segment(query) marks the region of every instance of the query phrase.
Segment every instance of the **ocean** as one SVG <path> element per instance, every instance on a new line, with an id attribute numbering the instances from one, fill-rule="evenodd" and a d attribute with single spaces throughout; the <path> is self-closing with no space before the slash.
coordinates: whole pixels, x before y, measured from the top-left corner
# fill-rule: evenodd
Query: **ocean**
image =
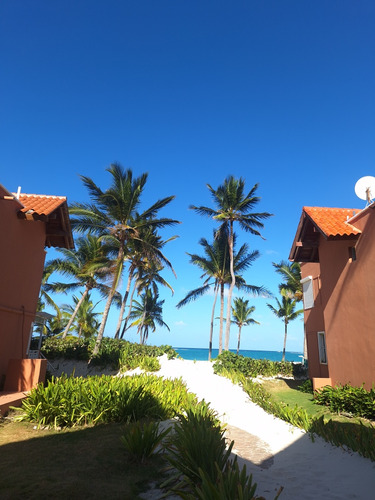
<path id="1" fill-rule="evenodd" d="M 207 361 L 208 359 L 208 348 L 174 348 L 181 358 L 188 360 Z M 267 359 L 271 361 L 281 361 L 282 357 L 282 351 L 249 350 L 241 350 L 240 348 L 239 354 L 246 357 L 250 357 L 254 359 Z M 285 357 L 286 361 L 295 362 L 301 362 L 302 357 L 302 353 L 294 352 L 290 352 L 286 351 L 286 355 Z M 218 349 L 212 349 L 212 358 L 216 358 L 218 355 Z M 230 351 L 236 353 L 236 350 L 230 349 Z"/>

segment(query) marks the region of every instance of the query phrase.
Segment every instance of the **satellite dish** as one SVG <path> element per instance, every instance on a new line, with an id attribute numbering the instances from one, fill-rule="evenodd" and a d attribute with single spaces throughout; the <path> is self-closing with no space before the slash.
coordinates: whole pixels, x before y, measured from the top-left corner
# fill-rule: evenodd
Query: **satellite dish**
<path id="1" fill-rule="evenodd" d="M 363 200 L 366 200 L 368 204 L 372 203 L 372 200 L 375 195 L 375 177 L 371 176 L 364 176 L 357 181 L 355 185 L 355 192 L 358 197 Z"/>

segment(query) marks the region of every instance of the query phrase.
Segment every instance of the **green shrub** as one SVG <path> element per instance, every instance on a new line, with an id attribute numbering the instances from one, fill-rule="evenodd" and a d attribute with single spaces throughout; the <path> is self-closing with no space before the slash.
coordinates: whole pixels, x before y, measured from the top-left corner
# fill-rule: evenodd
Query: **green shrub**
<path id="1" fill-rule="evenodd" d="M 141 358 L 140 363 L 140 368 L 148 372 L 154 372 L 160 370 L 161 366 L 159 361 L 156 357 L 145 356 Z"/>
<path id="2" fill-rule="evenodd" d="M 44 356 L 48 359 L 64 358 L 67 359 L 88 361 L 91 353 L 90 348 L 90 343 L 88 340 L 73 338 L 67 338 L 63 340 L 55 337 L 45 339 L 41 350 Z"/>
<path id="3" fill-rule="evenodd" d="M 248 377 L 254 378 L 260 375 L 265 376 L 278 376 L 276 375 L 290 376 L 294 376 L 294 367 L 298 365 L 288 362 L 275 362 L 264 359 L 262 360 L 258 360 L 238 355 L 230 351 L 225 351 L 220 355 L 219 355 L 214 364 L 214 372 L 217 374 L 221 374 L 224 370 L 233 371 L 240 373 L 247 378 Z"/>
<path id="4" fill-rule="evenodd" d="M 297 387 L 297 391 L 298 390 L 304 393 L 313 394 L 313 388 L 312 381 L 313 380 L 309 379 L 302 384 Z"/>
<path id="5" fill-rule="evenodd" d="M 153 454 L 161 451 L 161 447 L 157 452 L 157 449 L 172 428 L 168 428 L 163 431 L 159 431 L 159 423 L 156 422 L 142 423 L 138 421 L 127 425 L 120 439 L 126 450 L 133 459 L 142 463 Z"/>
<path id="6" fill-rule="evenodd" d="M 344 412 L 354 416 L 375 420 L 375 389 L 368 391 L 362 387 L 353 387 L 347 384 L 348 385 L 332 387 L 327 386 L 315 392 L 314 401 L 318 404 L 328 406 L 331 412 L 338 413 Z"/>
<path id="7" fill-rule="evenodd" d="M 81 378 L 68 377 L 64 376 L 50 381 L 44 386 L 40 384 L 30 392 L 29 396 L 23 402 L 24 415 L 20 419 L 36 422 L 40 425 L 59 426 L 63 427 L 85 424 L 92 424 L 135 421 L 144 418 L 150 418 L 160 420 L 170 418 L 181 412 L 183 408 L 195 401 L 195 396 L 187 391 L 186 386 L 181 379 L 167 380 L 151 375 L 137 375 L 130 377 L 112 377 L 108 376 Z"/>
<path id="8" fill-rule="evenodd" d="M 192 500 L 196 499 L 203 500 L 231 500 L 235 499 L 248 500 L 256 499 L 255 495 L 257 484 L 253 482 L 252 475 L 248 476 L 245 464 L 240 472 L 237 461 L 232 462 L 228 462 L 223 472 L 216 464 L 217 473 L 214 482 L 208 474 L 199 468 L 200 484 L 196 484 L 193 490 L 193 494 L 181 494 L 180 496 L 187 500 Z"/>
<path id="9" fill-rule="evenodd" d="M 186 486 L 192 487 L 192 485 L 200 481 L 199 469 L 202 469 L 209 478 L 215 480 L 217 473 L 217 467 L 223 471 L 229 457 L 234 443 L 232 442 L 227 450 L 224 432 L 215 414 L 204 401 L 193 407 L 191 405 L 185 413 L 180 415 L 178 423 L 174 426 L 174 432 L 168 450 L 167 459 L 178 472 L 177 476 L 173 477 L 170 481 L 175 482 L 173 491 Z M 178 481 L 181 475 L 181 482 Z"/>
<path id="10" fill-rule="evenodd" d="M 167 354 L 169 360 L 178 356 L 176 351 L 170 346 L 165 345 L 160 347 L 154 346 L 141 345 L 136 343 L 131 343 L 125 340 L 103 337 L 100 349 L 98 355 L 91 360 L 91 365 L 106 366 L 111 366 L 115 369 L 123 368 L 128 370 L 139 366 L 138 361 L 132 359 L 146 356 L 153 357 L 158 357 Z M 91 358 L 95 343 L 95 339 L 87 340 L 69 337 L 63 340 L 59 338 L 52 337 L 45 340 L 42 347 L 42 352 L 47 359 L 52 359 L 61 358 L 74 360 L 87 361 Z"/>

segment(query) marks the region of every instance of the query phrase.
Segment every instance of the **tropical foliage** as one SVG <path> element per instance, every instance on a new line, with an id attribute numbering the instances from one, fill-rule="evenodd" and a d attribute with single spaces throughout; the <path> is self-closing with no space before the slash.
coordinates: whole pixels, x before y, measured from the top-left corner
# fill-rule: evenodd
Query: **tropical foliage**
<path id="1" fill-rule="evenodd" d="M 141 301 L 135 301 L 129 318 L 134 320 L 131 326 L 137 326 L 137 330 L 140 336 L 140 344 L 144 344 L 147 340 L 149 331 L 155 331 L 157 325 L 161 327 L 165 327 L 169 330 L 168 325 L 162 320 L 162 307 L 164 300 L 160 301 L 157 292 L 155 296 L 149 287 L 141 296 Z"/>
<path id="2" fill-rule="evenodd" d="M 124 377 L 114 377 L 106 376 L 82 378 L 62 377 L 50 380 L 45 387 L 41 383 L 29 393 L 28 398 L 24 400 L 22 408 L 24 413 L 20 418 L 28 421 L 32 421 L 42 425 L 66 427 L 89 424 L 94 425 L 113 422 L 126 422 L 135 421 L 145 418 L 160 420 L 168 419 L 180 413 L 195 400 L 195 396 L 189 393 L 181 379 L 177 380 L 165 379 L 151 375 L 136 375 Z"/>
<path id="3" fill-rule="evenodd" d="M 299 263 L 297 262 L 290 263 L 286 261 L 282 261 L 279 263 L 272 263 L 277 273 L 282 277 L 283 281 L 279 286 L 279 291 L 283 290 L 287 290 L 290 296 L 298 302 L 302 300 L 303 295 L 302 291 L 301 276 L 301 268 Z"/>
<path id="4" fill-rule="evenodd" d="M 63 340 L 66 337 L 71 327 L 80 308 L 86 299 L 91 290 L 97 289 L 103 297 L 107 296 L 110 292 L 110 288 L 101 282 L 110 274 L 110 262 L 108 256 L 110 249 L 107 245 L 104 245 L 102 239 L 91 235 L 77 239 L 76 244 L 77 248 L 74 250 L 62 248 L 56 250 L 63 256 L 50 261 L 47 265 L 49 269 L 57 272 L 69 279 L 69 282 L 58 282 L 44 285 L 47 291 L 67 293 L 69 291 L 74 291 L 78 288 L 85 288 L 79 300 L 75 302 L 75 306 L 71 313 L 70 318 L 62 335 Z"/>
<path id="5" fill-rule="evenodd" d="M 94 337 L 98 329 L 100 324 L 98 319 L 101 315 L 101 313 L 93 311 L 97 305 L 92 302 L 88 293 L 83 300 L 73 296 L 73 301 L 74 305 L 67 305 L 62 307 L 70 317 L 71 329 L 69 333 L 77 333 L 78 338 L 84 337 L 86 339 Z M 76 311 L 78 303 L 81 303 L 77 311 Z M 71 320 L 72 316 L 74 320 L 72 324 Z"/>

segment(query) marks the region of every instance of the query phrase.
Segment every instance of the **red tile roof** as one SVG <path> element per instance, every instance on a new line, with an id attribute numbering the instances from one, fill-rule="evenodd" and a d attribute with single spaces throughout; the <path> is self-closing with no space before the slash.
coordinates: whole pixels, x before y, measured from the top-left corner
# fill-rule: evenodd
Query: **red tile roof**
<path id="1" fill-rule="evenodd" d="M 66 197 L 56 196 L 40 195 L 30 194 L 26 194 L 20 193 L 19 200 L 24 207 L 19 211 L 27 213 L 31 210 L 38 215 L 49 215 L 67 201 Z"/>
<path id="2" fill-rule="evenodd" d="M 327 237 L 344 236 L 348 236 L 360 234 L 361 231 L 346 221 L 350 219 L 355 215 L 362 211 L 358 209 L 329 208 L 321 207 L 303 207 L 303 211 L 307 214 L 320 231 Z"/>

